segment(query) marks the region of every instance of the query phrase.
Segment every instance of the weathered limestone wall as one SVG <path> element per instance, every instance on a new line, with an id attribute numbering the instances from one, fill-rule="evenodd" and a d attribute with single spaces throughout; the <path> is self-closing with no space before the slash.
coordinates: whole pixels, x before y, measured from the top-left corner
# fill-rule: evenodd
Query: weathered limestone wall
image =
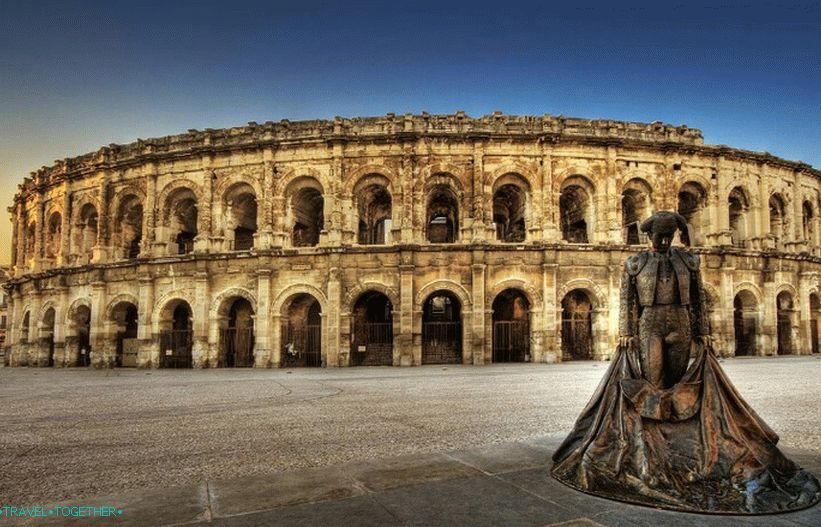
<path id="1" fill-rule="evenodd" d="M 297 295 L 309 294 L 319 303 L 322 365 L 350 366 L 355 349 L 354 306 L 368 291 L 380 292 L 390 301 L 393 365 L 416 365 L 425 362 L 427 302 L 435 292 L 458 304 L 463 364 L 494 362 L 498 328 L 492 306 L 500 292 L 516 290 L 528 311 L 527 360 L 550 363 L 575 357 L 561 343 L 591 341 L 591 358 L 610 358 L 617 338 L 618 300 L 622 263 L 642 243 L 635 226 L 657 209 L 678 210 L 688 218 L 694 250 L 700 254 L 720 353 L 734 355 L 742 317 L 755 328 L 748 354 L 810 353 L 821 291 L 821 173 L 811 167 L 762 154 L 703 144 L 699 130 L 665 125 L 495 115 L 472 119 L 460 113 L 452 116 L 411 116 L 255 125 L 233 129 L 199 132 L 111 147 L 42 169 L 25 180 L 11 210 L 15 227 L 7 356 L 13 365 L 77 365 L 80 355 L 79 335 L 86 331 L 78 313 L 88 307 L 92 362 L 98 366 L 119 361 L 117 333 L 124 330 L 114 313 L 125 304 L 137 307 L 138 366 L 157 367 L 163 363 L 165 334 L 188 321 L 192 366 L 216 367 L 224 354 L 223 331 L 230 326 L 230 304 L 241 297 L 254 308 L 254 366 L 269 367 L 281 365 L 288 308 Z M 384 243 L 361 246 L 359 234 L 375 187 L 390 195 L 390 213 L 374 232 L 384 232 Z M 249 218 L 255 219 L 252 249 L 232 250 Z M 562 312 L 562 302 L 571 292 L 582 292 L 585 308 L 577 313 Z M 452 243 L 430 243 L 427 237 L 435 230 L 452 233 Z M 188 308 L 188 320 L 173 321 L 176 307 Z M 497 232 L 516 232 L 517 242 L 499 241 Z M 521 195 L 524 203 L 499 202 L 498 196 Z M 518 223 L 507 227 L 512 210 Z"/>

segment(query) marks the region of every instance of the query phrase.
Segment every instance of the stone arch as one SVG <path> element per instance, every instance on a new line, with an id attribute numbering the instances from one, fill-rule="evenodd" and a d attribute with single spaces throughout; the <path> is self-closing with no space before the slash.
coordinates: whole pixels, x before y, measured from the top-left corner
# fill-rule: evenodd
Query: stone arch
<path id="1" fill-rule="evenodd" d="M 397 209 L 394 205 L 396 200 L 392 181 L 381 173 L 375 172 L 368 172 L 357 179 L 352 187 L 350 198 L 352 202 L 352 219 L 357 236 L 357 243 L 370 245 L 388 243 L 390 236 L 390 231 L 397 220 L 396 216 Z"/>
<path id="2" fill-rule="evenodd" d="M 70 305 L 66 313 L 66 322 L 70 324 L 71 321 L 77 310 L 81 305 L 90 309 L 92 308 L 92 300 L 88 297 L 81 297 L 74 300 Z"/>
<path id="3" fill-rule="evenodd" d="M 202 202 L 202 189 L 196 182 L 188 178 L 183 177 L 173 180 L 165 185 L 158 194 L 156 202 L 160 208 L 160 218 L 167 222 L 168 214 L 168 201 L 171 196 L 181 190 L 188 190 L 192 192 L 195 198 L 198 203 Z"/>
<path id="4" fill-rule="evenodd" d="M 46 313 L 49 309 L 53 309 L 55 317 L 55 325 L 59 320 L 63 320 L 63 315 L 60 311 L 58 303 L 51 299 L 47 299 L 41 306 L 37 318 L 36 322 L 38 326 L 41 324 Z"/>
<path id="5" fill-rule="evenodd" d="M 346 293 L 345 302 L 341 309 L 349 313 L 353 308 L 354 303 L 365 293 L 371 291 L 382 293 L 389 299 L 393 306 L 394 310 L 399 309 L 400 303 L 400 297 L 398 292 L 393 288 L 380 282 L 372 281 L 359 282 Z"/>
<path id="6" fill-rule="evenodd" d="M 466 208 L 465 194 L 458 179 L 451 174 L 437 173 L 428 178 L 424 184 L 424 208 L 420 207 L 424 212 L 424 225 L 425 239 L 434 243 L 454 243 L 460 239 L 461 230 L 464 225 L 464 217 Z"/>
<path id="7" fill-rule="evenodd" d="M 763 297 L 763 292 L 757 285 L 752 282 L 747 281 L 743 281 L 734 285 L 733 294 L 734 297 L 743 291 L 747 291 L 751 293 L 754 297 L 756 302 L 759 306 L 762 305 Z"/>
<path id="8" fill-rule="evenodd" d="M 420 170 L 418 180 L 414 182 L 413 188 L 415 192 L 426 192 L 431 188 L 430 180 L 434 178 L 446 177 L 459 192 L 463 192 L 468 184 L 469 179 L 465 174 L 465 170 L 453 164 L 447 163 L 435 163 L 426 165 Z"/>
<path id="9" fill-rule="evenodd" d="M 293 297 L 299 294 L 307 294 L 312 296 L 319 302 L 322 313 L 327 313 L 327 299 L 321 290 L 313 286 L 305 284 L 296 284 L 287 287 L 278 294 L 272 304 L 272 314 L 277 315 L 281 315 L 291 299 Z"/>
<path id="10" fill-rule="evenodd" d="M 795 286 L 789 283 L 784 282 L 780 284 L 776 287 L 774 292 L 776 296 L 783 292 L 787 292 L 793 297 L 793 301 L 797 304 L 799 296 L 799 292 Z"/>
<path id="11" fill-rule="evenodd" d="M 414 309 L 421 311 L 423 304 L 428 297 L 435 292 L 442 290 L 451 292 L 457 297 L 461 304 L 462 314 L 471 311 L 473 305 L 470 294 L 462 285 L 455 281 L 446 279 L 439 279 L 428 283 L 419 289 L 414 300 Z"/>
<path id="12" fill-rule="evenodd" d="M 692 245 L 701 246 L 705 244 L 705 226 L 709 223 L 708 214 L 709 190 L 710 186 L 700 177 L 687 177 L 678 188 L 677 199 L 677 212 L 683 216 L 687 222 L 688 235 Z"/>
<path id="13" fill-rule="evenodd" d="M 323 195 L 325 186 L 323 182 L 324 179 L 321 172 L 316 168 L 306 166 L 292 169 L 285 173 L 275 181 L 274 188 L 274 197 L 284 197 L 290 187 L 296 184 L 298 185 L 299 180 L 315 180 L 318 185 L 318 189 Z"/>
<path id="14" fill-rule="evenodd" d="M 608 309 L 607 295 L 603 289 L 590 279 L 578 278 L 566 282 L 557 292 L 557 298 L 559 302 L 571 291 L 577 289 L 583 290 L 590 296 L 594 309 L 603 310 Z"/>
<path id="15" fill-rule="evenodd" d="M 639 229 L 642 222 L 651 216 L 653 209 L 653 192 L 652 188 L 646 179 L 636 176 L 623 183 L 620 193 L 620 208 L 622 217 L 623 243 L 634 245 L 642 243 L 646 237 Z"/>
<path id="16" fill-rule="evenodd" d="M 155 301 L 151 317 L 152 332 L 158 332 L 160 323 L 163 318 L 169 318 L 171 313 L 177 302 L 182 301 L 186 302 L 193 312 L 194 300 L 189 290 L 177 289 L 165 293 L 159 299 Z"/>
<path id="17" fill-rule="evenodd" d="M 525 190 L 529 193 L 536 189 L 541 188 L 537 174 L 523 164 L 518 162 L 506 163 L 501 166 L 488 175 L 485 184 L 490 187 L 492 193 L 506 183 L 506 178 L 520 182 Z"/>
<path id="18" fill-rule="evenodd" d="M 239 172 L 241 173 L 229 173 L 218 177 L 218 181 L 213 194 L 215 196 L 219 196 L 221 200 L 224 200 L 225 195 L 230 191 L 232 187 L 245 183 L 252 188 L 255 196 L 259 197 L 263 195 L 262 186 L 259 178 L 249 173 Z"/>
<path id="19" fill-rule="evenodd" d="M 21 316 L 19 324 L 20 337 L 17 339 L 21 342 L 31 342 L 33 336 L 32 325 L 32 312 L 30 304 L 26 304 L 21 311 Z"/>
<path id="20" fill-rule="evenodd" d="M 257 187 L 243 180 L 237 180 L 225 186 L 219 194 L 217 205 L 221 222 L 219 227 L 226 239 L 226 250 L 247 250 L 254 248 L 254 239 L 259 227 L 258 203 L 260 198 Z"/>
<path id="21" fill-rule="evenodd" d="M 138 298 L 134 295 L 126 293 L 122 293 L 115 296 L 109 301 L 105 309 L 104 314 L 105 320 L 111 320 L 113 317 L 114 311 L 118 306 L 119 304 L 126 303 L 132 304 L 135 306 L 139 307 Z"/>
<path id="22" fill-rule="evenodd" d="M 597 212 L 595 207 L 596 193 L 595 185 L 586 176 L 575 174 L 563 179 L 560 184 L 558 193 L 559 201 L 555 208 L 559 211 L 559 223 L 562 234 L 562 239 L 571 243 L 592 243 L 593 235 L 596 231 L 596 216 Z"/>
<path id="23" fill-rule="evenodd" d="M 533 206 L 532 184 L 526 177 L 517 172 L 508 171 L 494 178 L 490 196 L 492 219 L 496 232 L 497 241 L 523 243 L 527 237 L 527 230 L 537 224 L 537 208 Z"/>
<path id="24" fill-rule="evenodd" d="M 401 191 L 397 184 L 397 176 L 394 170 L 385 165 L 375 164 L 367 164 L 356 169 L 347 175 L 343 190 L 343 194 L 348 195 L 355 195 L 358 191 L 373 183 L 384 185 L 393 197 Z"/>
<path id="25" fill-rule="evenodd" d="M 513 289 L 520 290 L 526 297 L 530 305 L 530 312 L 540 312 L 543 308 L 543 302 L 542 297 L 536 288 L 525 280 L 514 278 L 509 278 L 496 283 L 490 290 L 487 300 L 487 304 L 492 304 L 493 300 L 503 291 L 509 289 Z"/>
<path id="26" fill-rule="evenodd" d="M 749 192 L 744 185 L 736 185 L 727 193 L 729 224 L 732 245 L 742 247 L 746 247 L 746 241 L 752 234 L 748 219 L 752 205 L 751 196 Z"/>
<path id="27" fill-rule="evenodd" d="M 113 194 L 109 208 L 109 212 L 115 220 L 120 215 L 123 202 L 128 201 L 130 197 L 135 197 L 141 205 L 145 203 L 146 194 L 143 188 L 135 185 L 127 185 L 122 187 L 118 187 Z"/>
<path id="28" fill-rule="evenodd" d="M 63 233 L 62 224 L 64 211 L 52 207 L 45 216 L 46 220 L 42 246 L 42 250 L 44 258 L 55 258 L 62 256 L 62 238 L 68 233 Z"/>
<path id="29" fill-rule="evenodd" d="M 325 210 L 326 200 L 325 190 L 320 180 L 310 175 L 300 175 L 290 180 L 284 188 L 283 210 L 280 211 L 284 219 L 289 238 L 292 246 L 315 246 L 319 244 L 321 234 L 326 226 Z"/>
<path id="30" fill-rule="evenodd" d="M 237 287 L 230 287 L 225 289 L 215 296 L 211 304 L 209 312 L 210 318 L 225 317 L 229 308 L 227 300 L 238 298 L 246 299 L 250 304 L 254 312 L 258 312 L 256 296 L 245 288 Z"/>
<path id="31" fill-rule="evenodd" d="M 769 226 L 768 233 L 774 240 L 776 247 L 781 247 L 784 241 L 789 238 L 788 233 L 789 222 L 788 203 L 784 194 L 780 192 L 773 192 L 769 197 L 768 201 L 769 219 Z"/>

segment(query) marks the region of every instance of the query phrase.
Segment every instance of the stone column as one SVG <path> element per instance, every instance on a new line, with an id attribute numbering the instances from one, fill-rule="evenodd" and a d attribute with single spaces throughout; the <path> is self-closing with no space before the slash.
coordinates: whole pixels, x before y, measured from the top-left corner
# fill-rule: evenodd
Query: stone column
<path id="1" fill-rule="evenodd" d="M 488 215 L 487 206 L 487 197 L 491 189 L 486 187 L 485 182 L 484 159 L 484 144 L 479 140 L 475 140 L 473 146 L 473 172 L 471 176 L 472 190 L 472 211 L 465 211 L 464 217 L 473 216 L 473 234 L 472 232 L 473 243 L 482 243 L 493 239 L 495 235 L 492 225 L 492 209 Z"/>
<path id="2" fill-rule="evenodd" d="M 159 333 L 152 328 L 151 316 L 154 304 L 154 282 L 147 269 L 141 265 L 138 276 L 138 337 L 140 344 L 140 348 L 137 360 L 137 367 L 144 368 L 159 367 L 160 353 Z"/>
<path id="3" fill-rule="evenodd" d="M 201 181 L 202 195 L 198 198 L 197 209 L 197 234 L 194 240 L 194 251 L 198 253 L 205 253 L 210 251 L 209 242 L 212 235 L 212 220 L 213 188 L 215 177 L 214 171 L 210 169 L 210 158 L 207 156 L 203 156 L 203 164 L 205 167 Z M 222 250 L 221 246 L 218 250 Z"/>
<path id="4" fill-rule="evenodd" d="M 616 165 L 616 149 L 612 146 L 607 146 L 606 175 L 604 179 L 606 194 L 603 200 L 597 200 L 603 208 L 601 217 L 604 222 L 603 228 L 599 228 L 599 232 L 606 234 L 606 241 L 618 244 L 623 242 L 622 235 L 622 227 L 620 214 L 621 204 L 621 198 L 616 185 L 616 181 L 618 176 Z"/>
<path id="5" fill-rule="evenodd" d="M 4 361 L 6 365 L 13 366 L 17 365 L 18 359 L 24 347 L 20 341 L 20 330 L 22 322 L 22 310 L 24 306 L 22 306 L 22 296 L 19 290 L 19 286 L 15 286 L 12 290 L 10 295 L 11 301 L 9 305 L 9 310 L 6 346 L 4 357 Z"/>
<path id="6" fill-rule="evenodd" d="M 734 308 L 733 304 L 734 278 L 735 267 L 727 265 L 727 261 L 723 260 L 720 272 L 720 281 L 718 293 L 717 304 L 713 306 L 715 316 L 710 319 L 712 326 L 712 333 L 715 340 L 715 351 L 721 356 L 726 357 L 735 356 L 734 319 Z M 702 259 L 702 273 L 705 272 Z"/>
<path id="7" fill-rule="evenodd" d="M 812 348 L 811 310 L 809 293 L 817 283 L 817 274 L 813 272 L 808 272 L 804 271 L 799 273 L 798 282 L 798 288 L 799 298 L 795 300 L 798 302 L 799 320 L 799 336 L 798 341 L 794 344 L 797 353 L 806 354 L 812 354 Z"/>
<path id="8" fill-rule="evenodd" d="M 206 268 L 203 266 L 197 270 L 194 277 L 195 287 L 195 292 L 194 305 L 192 306 L 193 322 L 193 337 L 192 360 L 192 367 L 197 368 L 205 368 L 209 366 L 208 349 L 209 308 L 211 303 L 209 278 Z M 204 264 L 207 262 L 198 262 Z"/>
<path id="9" fill-rule="evenodd" d="M 140 257 L 165 255 L 165 240 L 162 241 L 159 247 L 154 247 L 157 245 L 156 234 L 157 199 L 156 192 L 157 180 L 156 169 L 153 163 L 145 165 L 143 173 L 146 180 L 146 197 L 143 212 L 143 222 L 142 233 L 143 237 L 141 245 Z"/>
<path id="10" fill-rule="evenodd" d="M 32 271 L 36 272 L 42 269 L 42 264 L 44 244 L 44 234 L 46 231 L 44 218 L 45 214 L 43 197 L 41 193 L 37 193 L 36 212 L 36 227 L 33 259 L 34 263 Z"/>
<path id="11" fill-rule="evenodd" d="M 413 320 L 414 308 L 414 276 L 413 253 L 409 251 L 402 251 L 400 258 L 399 272 L 400 276 L 400 306 L 397 314 L 399 318 L 399 332 L 395 342 L 400 353 L 399 360 L 399 365 L 406 366 L 421 364 L 421 346 L 417 357 L 414 342 Z"/>
<path id="12" fill-rule="evenodd" d="M 400 233 L 398 237 L 391 240 L 397 240 L 404 244 L 408 244 L 413 243 L 414 229 L 413 221 L 414 215 L 413 184 L 415 179 L 414 174 L 415 157 L 412 143 L 406 141 L 403 145 L 403 155 L 402 159 L 400 179 L 397 186 L 401 187 L 402 199 L 399 214 L 396 218 L 398 223 L 393 227 L 398 227 Z"/>
<path id="13" fill-rule="evenodd" d="M 55 366 L 60 367 L 76 366 L 78 350 L 75 347 L 69 346 L 68 332 L 69 326 L 73 326 L 74 322 L 69 311 L 69 288 L 65 286 L 61 286 L 58 290 L 59 300 L 59 312 L 61 316 L 55 318 L 54 340 L 55 344 Z"/>
<path id="14" fill-rule="evenodd" d="M 760 230 L 754 234 L 762 241 L 758 249 L 768 249 L 775 248 L 775 241 L 771 236 L 770 228 L 769 205 L 769 194 L 767 186 L 763 178 L 759 182 L 758 214 L 759 218 L 758 226 Z M 765 164 L 764 169 L 767 169 Z"/>
<path id="15" fill-rule="evenodd" d="M 761 310 L 761 334 L 759 337 L 759 347 L 761 355 L 777 355 L 777 311 L 775 285 L 771 273 L 766 273 L 770 276 L 765 277 Z"/>
<path id="16" fill-rule="evenodd" d="M 558 265 L 553 262 L 547 251 L 544 252 L 544 262 L 542 265 L 542 275 L 543 279 L 542 292 L 544 307 L 542 316 L 543 332 L 543 362 L 552 363 L 561 361 L 561 351 L 559 345 L 560 341 L 558 337 L 560 329 L 557 325 L 558 310 L 556 297 L 557 283 L 557 275 Z"/>
<path id="17" fill-rule="evenodd" d="M 542 159 L 542 177 L 543 181 L 542 200 L 541 204 L 542 208 L 541 220 L 544 231 L 543 234 L 543 239 L 550 243 L 555 243 L 561 241 L 561 231 L 556 219 L 556 210 L 558 206 L 557 198 L 554 194 L 552 148 L 546 143 L 542 143 L 543 152 Z"/>
<path id="18" fill-rule="evenodd" d="M 263 368 L 270 368 L 273 362 L 271 343 L 271 334 L 269 309 L 271 301 L 270 295 L 271 277 L 270 262 L 266 265 L 264 264 L 256 271 L 257 283 L 257 303 L 254 324 L 255 339 L 254 360 L 254 367 Z"/>
<path id="19" fill-rule="evenodd" d="M 35 283 L 35 288 L 29 294 L 32 298 L 30 312 L 28 344 L 28 353 L 23 365 L 36 366 L 42 366 L 41 357 L 40 334 L 41 318 L 40 314 L 42 303 L 41 292 L 37 289 Z"/>
<path id="20" fill-rule="evenodd" d="M 91 295 L 92 299 L 91 310 L 89 343 L 92 350 L 91 363 L 95 368 L 106 367 L 114 363 L 115 359 L 105 342 L 106 336 L 103 330 L 105 322 L 105 309 L 107 305 L 106 283 L 100 275 L 99 279 L 95 279 L 91 285 Z"/>
<path id="21" fill-rule="evenodd" d="M 64 193 L 62 199 L 61 234 L 59 251 L 55 263 L 56 267 L 68 265 L 70 253 L 70 242 L 72 234 L 71 223 L 71 202 L 70 187 L 67 181 L 63 185 Z"/>
<path id="22" fill-rule="evenodd" d="M 342 344 L 340 340 L 340 309 L 342 288 L 338 255 L 329 255 L 329 262 L 327 293 L 327 308 L 322 318 L 323 328 L 323 340 L 326 344 L 325 358 L 324 363 L 329 367 L 348 365 L 346 360 L 340 360 L 340 349 Z"/>
<path id="23" fill-rule="evenodd" d="M 473 315 L 472 328 L 472 349 L 471 354 L 473 364 L 483 364 L 490 361 L 492 353 L 492 342 L 486 338 L 486 321 L 487 309 L 485 305 L 485 279 L 486 265 L 483 250 L 473 250 L 472 277 L 471 281 L 472 289 L 471 293 L 473 304 L 472 311 Z"/>
<path id="24" fill-rule="evenodd" d="M 272 199 L 274 170 L 273 153 L 269 148 L 263 151 L 264 164 L 263 175 L 262 194 L 258 199 L 258 219 L 257 232 L 254 244 L 255 249 L 261 250 L 270 249 L 272 242 L 273 212 L 273 203 Z"/>
<path id="25" fill-rule="evenodd" d="M 97 263 L 107 260 L 111 255 L 108 246 L 110 231 L 111 220 L 109 216 L 110 212 L 109 181 L 110 174 L 105 172 L 99 187 L 99 205 L 98 218 L 97 237 L 92 256 L 92 263 Z"/>
<path id="26" fill-rule="evenodd" d="M 13 272 L 14 276 L 19 276 L 25 273 L 27 263 L 25 251 L 26 239 L 26 218 L 24 214 L 24 207 L 22 201 L 18 201 L 15 205 L 15 211 L 16 217 L 14 233 L 14 238 L 12 248 L 13 255 L 12 262 L 14 271 Z"/>

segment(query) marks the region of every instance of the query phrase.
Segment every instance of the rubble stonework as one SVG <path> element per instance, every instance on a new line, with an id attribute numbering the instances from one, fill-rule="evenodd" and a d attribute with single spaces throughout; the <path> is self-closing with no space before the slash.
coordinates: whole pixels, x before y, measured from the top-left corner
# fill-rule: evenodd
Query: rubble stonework
<path id="1" fill-rule="evenodd" d="M 14 225 L 7 350 L 10 365 L 112 365 L 152 367 L 415 365 L 427 363 L 551 362 L 572 359 L 609 359 L 614 353 L 618 330 L 618 300 L 622 261 L 647 243 L 637 226 L 656 210 L 676 210 L 686 217 L 694 252 L 701 256 L 709 313 L 719 353 L 733 356 L 737 347 L 762 355 L 817 352 L 821 303 L 821 171 L 763 153 L 704 144 L 700 131 L 686 126 L 495 114 L 473 119 L 459 111 L 454 115 L 412 115 L 256 124 L 230 129 L 197 131 L 106 148 L 41 169 L 24 180 L 10 210 Z"/>

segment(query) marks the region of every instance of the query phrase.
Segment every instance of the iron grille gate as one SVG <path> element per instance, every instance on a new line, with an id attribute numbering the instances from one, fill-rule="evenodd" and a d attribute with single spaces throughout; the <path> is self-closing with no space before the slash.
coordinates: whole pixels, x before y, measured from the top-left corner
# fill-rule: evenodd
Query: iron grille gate
<path id="1" fill-rule="evenodd" d="M 220 330 L 220 350 L 219 365 L 227 367 L 252 367 L 254 362 L 253 350 L 254 346 L 254 335 L 252 327 L 241 328 L 229 327 Z"/>
<path id="2" fill-rule="evenodd" d="M 494 321 L 493 326 L 493 362 L 524 362 L 529 360 L 529 322 L 525 321 Z"/>
<path id="3" fill-rule="evenodd" d="M 283 367 L 318 367 L 322 366 L 321 355 L 321 325 L 317 324 L 293 325 L 285 323 L 282 327 L 282 336 L 283 350 L 281 356 L 281 363 Z"/>
<path id="4" fill-rule="evenodd" d="M 164 368 L 190 368 L 192 365 L 192 330 L 167 330 L 160 333 L 160 365 Z"/>
<path id="5" fill-rule="evenodd" d="M 458 364 L 462 362 L 461 349 L 461 321 L 440 321 L 438 322 L 424 322 L 422 326 L 422 364 Z"/>
<path id="6" fill-rule="evenodd" d="M 393 360 L 393 322 L 366 322 L 361 324 L 357 324 L 354 329 L 354 336 L 352 344 L 351 363 L 355 365 L 391 365 Z"/>
<path id="7" fill-rule="evenodd" d="M 571 318 L 562 318 L 562 354 L 563 360 L 592 360 L 592 321 L 588 314 L 576 313 L 571 313 Z"/>
<path id="8" fill-rule="evenodd" d="M 91 351 L 89 335 L 86 333 L 80 333 L 77 345 L 77 365 L 81 367 L 85 367 L 90 365 Z"/>

